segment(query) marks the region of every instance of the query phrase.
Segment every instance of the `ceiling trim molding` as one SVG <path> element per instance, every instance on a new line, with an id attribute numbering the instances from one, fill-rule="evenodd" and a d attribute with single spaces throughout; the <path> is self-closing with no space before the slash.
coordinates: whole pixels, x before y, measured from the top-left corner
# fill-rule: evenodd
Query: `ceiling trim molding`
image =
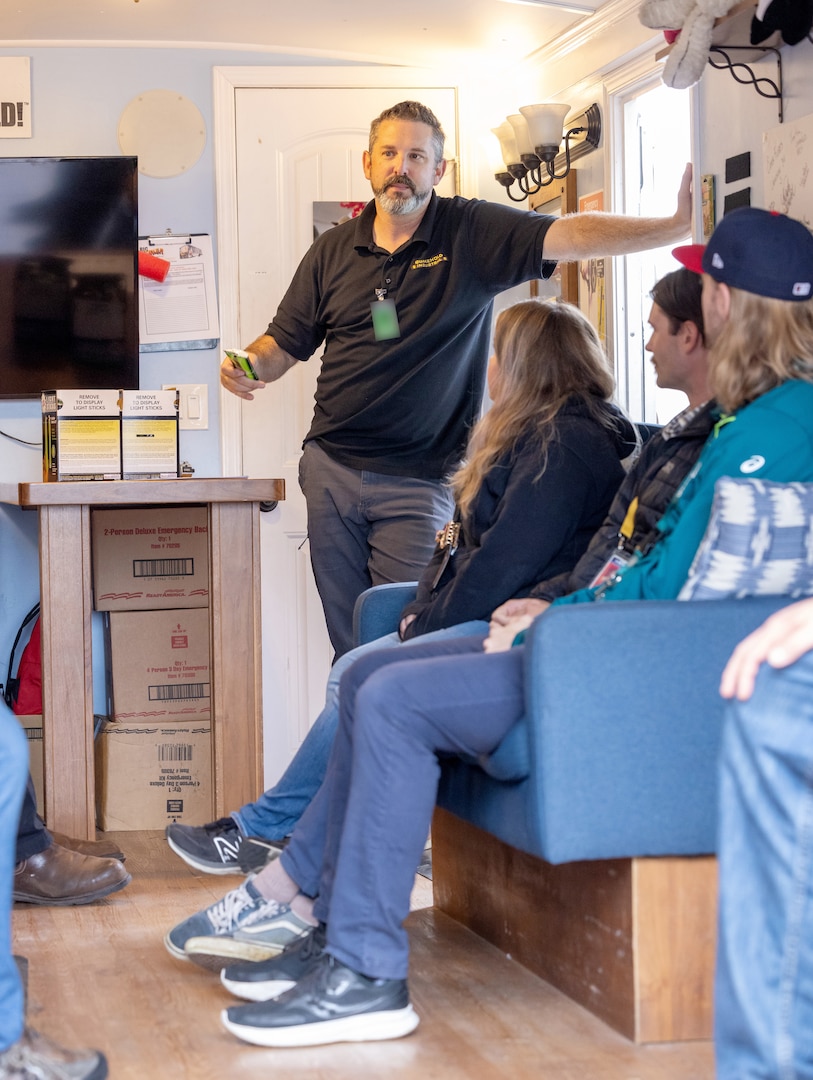
<path id="1" fill-rule="evenodd" d="M 529 55 L 523 62 L 537 65 L 551 63 L 560 60 L 627 20 L 633 15 L 637 16 L 641 0 L 613 0 L 591 15 L 581 20 L 570 29 L 558 35 L 547 45 Z"/>
<path id="2" fill-rule="evenodd" d="M 312 58 L 321 62 L 334 62 L 338 68 L 343 64 L 403 66 L 402 56 L 346 52 L 297 46 L 286 46 L 270 44 L 216 41 L 188 41 L 100 39 L 23 39 L 3 42 L 3 49 L 62 48 L 147 49 L 231 52 L 245 52 L 305 59 Z M 426 70 L 432 70 L 434 65 L 426 65 Z M 413 68 L 422 66 L 418 64 L 409 64 Z"/>

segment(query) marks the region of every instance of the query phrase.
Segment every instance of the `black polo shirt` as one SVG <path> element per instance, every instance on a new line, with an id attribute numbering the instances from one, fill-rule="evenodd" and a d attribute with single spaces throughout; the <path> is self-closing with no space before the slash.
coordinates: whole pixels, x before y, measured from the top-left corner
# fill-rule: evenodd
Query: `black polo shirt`
<path id="1" fill-rule="evenodd" d="M 305 441 L 316 440 L 332 458 L 353 468 L 432 479 L 442 478 L 459 461 L 471 426 L 479 416 L 490 340 L 492 299 L 500 292 L 528 280 L 552 275 L 556 263 L 541 262 L 542 243 L 553 218 L 484 201 L 437 197 L 435 192 L 414 236 L 392 255 L 373 242 L 374 201 L 359 216 L 320 235 L 302 260 L 267 332 L 288 354 L 306 361 L 324 340 L 325 346 L 316 392 L 313 422 Z M 395 303 L 400 331 L 398 339 L 376 341 L 371 308 L 379 288 Z"/>

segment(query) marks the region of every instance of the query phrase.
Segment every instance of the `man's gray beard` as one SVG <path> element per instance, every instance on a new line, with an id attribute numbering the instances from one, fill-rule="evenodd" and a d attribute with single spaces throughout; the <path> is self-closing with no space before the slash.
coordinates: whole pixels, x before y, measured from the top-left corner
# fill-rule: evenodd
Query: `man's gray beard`
<path id="1" fill-rule="evenodd" d="M 408 196 L 397 194 L 391 194 L 385 189 L 375 193 L 378 204 L 386 213 L 396 216 L 410 214 L 420 209 L 431 195 L 431 191 L 423 192 L 415 192 Z"/>

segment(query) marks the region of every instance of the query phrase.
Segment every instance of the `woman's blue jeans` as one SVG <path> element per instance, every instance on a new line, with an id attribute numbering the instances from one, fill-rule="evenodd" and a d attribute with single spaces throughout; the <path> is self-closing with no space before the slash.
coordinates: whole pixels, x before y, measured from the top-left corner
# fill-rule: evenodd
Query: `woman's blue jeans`
<path id="1" fill-rule="evenodd" d="M 721 755 L 719 839 L 720 911 L 715 1006 L 715 1041 L 718 1080 L 813 1080 L 813 651 L 787 669 L 776 670 L 763 663 L 750 701 L 728 704 Z"/>
<path id="2" fill-rule="evenodd" d="M 246 836 L 258 836 L 268 840 L 280 840 L 290 835 L 299 819 L 322 783 L 337 727 L 339 711 L 339 685 L 342 675 L 356 659 L 368 652 L 403 646 L 396 632 L 360 646 L 340 657 L 332 667 L 327 685 L 325 706 L 313 724 L 287 769 L 276 785 L 263 793 L 258 800 L 231 814 Z M 481 621 L 471 621 L 421 636 L 418 640 L 422 642 L 439 641 L 487 632 L 488 624 Z"/>

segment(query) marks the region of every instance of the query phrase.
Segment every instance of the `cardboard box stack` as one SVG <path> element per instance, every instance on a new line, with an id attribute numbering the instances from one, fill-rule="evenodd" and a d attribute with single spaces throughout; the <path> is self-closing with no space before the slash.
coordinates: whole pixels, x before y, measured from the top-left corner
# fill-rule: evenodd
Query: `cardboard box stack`
<path id="1" fill-rule="evenodd" d="M 212 818 L 210 675 L 210 627 L 208 603 L 208 532 L 206 507 L 151 508 L 95 511 L 91 520 L 95 608 L 108 612 L 108 663 L 111 715 L 96 743 L 97 808 L 99 827 L 110 830 L 161 829 L 171 822 L 202 823 Z"/>

